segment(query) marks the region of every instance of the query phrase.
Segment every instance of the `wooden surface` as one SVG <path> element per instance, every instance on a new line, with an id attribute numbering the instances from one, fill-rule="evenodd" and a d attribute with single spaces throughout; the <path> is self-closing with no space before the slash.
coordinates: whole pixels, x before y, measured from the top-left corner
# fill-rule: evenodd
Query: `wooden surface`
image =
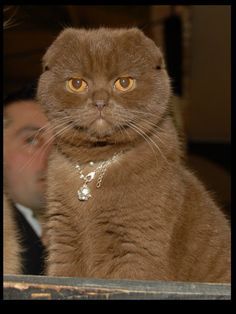
<path id="1" fill-rule="evenodd" d="M 127 299 L 134 299 L 139 300 L 143 299 L 176 300 L 231 300 L 231 285 L 227 284 L 207 284 L 174 282 L 154 281 L 138 281 L 116 280 L 85 279 L 75 278 L 50 277 L 40 276 L 12 276 L 8 275 L 4 277 L 4 300 L 41 300 L 45 299 L 50 300 L 84 300 L 93 299 L 97 300 L 101 299 L 106 300 L 118 299 L 122 300 Z"/>

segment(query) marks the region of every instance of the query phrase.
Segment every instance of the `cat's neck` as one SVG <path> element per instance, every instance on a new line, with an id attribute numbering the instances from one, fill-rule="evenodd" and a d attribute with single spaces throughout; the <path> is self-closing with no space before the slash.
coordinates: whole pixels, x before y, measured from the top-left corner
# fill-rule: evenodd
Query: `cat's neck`
<path id="1" fill-rule="evenodd" d="M 57 146 L 57 150 L 67 159 L 74 164 L 79 163 L 84 165 L 92 161 L 97 163 L 109 160 L 116 154 L 121 154 L 129 155 L 133 161 L 138 160 L 143 156 L 147 163 L 156 160 L 159 165 L 174 161 L 179 160 L 181 156 L 181 148 L 172 122 L 166 121 L 165 125 L 166 131 L 164 134 L 157 136 L 155 133 L 150 135 L 148 140 L 146 140 L 141 136 L 138 141 L 134 142 L 120 143 L 81 143 L 76 147 L 68 142 L 64 142 Z"/>
<path id="2" fill-rule="evenodd" d="M 128 144 L 108 144 L 103 146 L 103 145 L 84 144 L 75 149 L 76 148 L 69 144 L 71 143 L 65 142 L 63 144 L 56 148 L 61 154 L 73 163 L 77 163 L 78 162 L 82 164 L 86 164 L 92 161 L 95 163 L 99 163 L 104 161 L 109 160 L 116 154 L 124 153 L 132 149 L 134 145 Z"/>

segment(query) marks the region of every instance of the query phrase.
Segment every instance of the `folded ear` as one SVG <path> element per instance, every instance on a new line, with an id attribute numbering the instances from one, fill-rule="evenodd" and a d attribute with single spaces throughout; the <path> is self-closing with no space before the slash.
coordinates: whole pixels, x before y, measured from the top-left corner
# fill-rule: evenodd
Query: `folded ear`
<path id="1" fill-rule="evenodd" d="M 166 68 L 165 67 L 165 63 L 162 51 L 161 50 L 152 39 L 145 35 L 142 31 L 137 28 L 133 28 L 129 31 L 131 31 L 136 34 L 137 37 L 139 37 L 139 42 L 142 41 L 144 42 L 148 50 L 155 62 L 157 71 L 158 70 Z"/>
<path id="2" fill-rule="evenodd" d="M 153 40 L 148 37 L 146 37 L 147 44 L 154 60 L 155 61 L 156 69 L 158 70 L 165 69 L 166 65 L 165 66 L 165 62 L 162 51 L 161 50 L 156 44 Z"/>
<path id="3" fill-rule="evenodd" d="M 163 56 L 161 56 L 158 60 L 156 67 L 157 70 L 165 69 L 166 66 L 165 63 Z"/>
<path id="4" fill-rule="evenodd" d="M 44 55 L 42 59 L 43 71 L 51 70 L 49 69 L 54 65 L 54 60 L 56 60 L 58 56 L 62 54 L 66 47 L 65 42 L 66 41 L 70 40 L 70 37 L 72 40 L 72 35 L 74 38 L 74 31 L 77 29 L 71 28 L 67 28 L 60 32 L 60 33 L 58 36 L 49 47 Z"/>

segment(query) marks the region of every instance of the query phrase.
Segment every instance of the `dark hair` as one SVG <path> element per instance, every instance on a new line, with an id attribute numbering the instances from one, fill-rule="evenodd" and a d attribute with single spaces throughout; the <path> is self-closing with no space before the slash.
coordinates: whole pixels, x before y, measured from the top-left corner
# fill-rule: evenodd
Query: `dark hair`
<path id="1" fill-rule="evenodd" d="M 5 107 L 10 104 L 14 102 L 20 101 L 35 100 L 36 98 L 37 81 L 32 83 L 28 84 L 22 88 L 9 94 L 5 97 L 3 102 Z"/>

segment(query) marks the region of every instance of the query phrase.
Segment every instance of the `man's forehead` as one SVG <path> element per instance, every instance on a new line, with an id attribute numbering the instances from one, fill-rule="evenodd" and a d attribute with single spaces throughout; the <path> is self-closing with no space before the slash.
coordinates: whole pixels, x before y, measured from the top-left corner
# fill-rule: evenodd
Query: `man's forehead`
<path id="1" fill-rule="evenodd" d="M 35 133 L 40 134 L 36 132 L 42 132 L 43 134 L 46 129 L 45 126 L 47 125 L 48 121 L 46 117 L 37 103 L 32 102 L 28 101 L 29 102 L 13 103 L 7 106 L 4 110 L 4 124 L 6 135 L 14 138 L 24 136 Z"/>
<path id="2" fill-rule="evenodd" d="M 23 101 L 19 102 L 15 102 L 7 106 L 4 111 L 4 115 L 6 119 L 8 125 L 10 124 L 8 123 L 20 125 L 28 124 L 35 125 L 39 127 L 43 124 L 47 123 L 47 119 L 42 110 L 39 104 L 33 101 Z"/>
<path id="3" fill-rule="evenodd" d="M 23 109 L 26 112 L 42 112 L 42 110 L 39 104 L 34 100 L 18 100 L 20 101 L 15 101 L 7 105 L 5 109 L 7 113 L 8 112 L 12 112 L 10 113 L 18 112 L 22 112 Z"/>

